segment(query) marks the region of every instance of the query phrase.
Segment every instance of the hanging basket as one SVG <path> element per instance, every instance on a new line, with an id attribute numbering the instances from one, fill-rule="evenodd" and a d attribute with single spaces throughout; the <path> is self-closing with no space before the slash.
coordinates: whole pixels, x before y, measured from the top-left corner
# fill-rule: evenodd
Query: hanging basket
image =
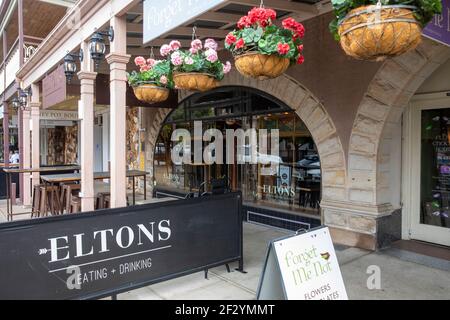
<path id="1" fill-rule="evenodd" d="M 351 11 L 340 24 L 338 30 L 340 37 L 340 42 L 343 49 L 348 55 L 358 59 L 364 60 L 381 61 L 389 57 L 397 56 L 417 47 L 421 40 L 421 33 L 422 29 L 420 24 L 414 17 L 414 11 L 417 7 L 402 5 L 389 5 L 383 6 L 371 5 L 358 8 Z"/>
<path id="2" fill-rule="evenodd" d="M 254 78 L 259 80 L 263 80 L 276 78 L 283 74 L 290 66 L 290 60 L 287 58 L 283 58 L 276 55 L 267 55 L 261 54 L 257 52 L 252 52 L 240 55 L 235 57 L 235 62 L 236 68 L 243 76 L 248 77 Z"/>
<path id="3" fill-rule="evenodd" d="M 133 87 L 134 93 L 137 99 L 148 104 L 162 102 L 168 99 L 170 90 L 166 88 L 158 86 L 152 83 L 144 83 L 137 86 Z"/>
<path id="4" fill-rule="evenodd" d="M 212 75 L 205 73 L 174 73 L 173 79 L 177 88 L 180 89 L 192 91 L 207 91 L 215 88 L 218 86 L 218 82 Z"/>

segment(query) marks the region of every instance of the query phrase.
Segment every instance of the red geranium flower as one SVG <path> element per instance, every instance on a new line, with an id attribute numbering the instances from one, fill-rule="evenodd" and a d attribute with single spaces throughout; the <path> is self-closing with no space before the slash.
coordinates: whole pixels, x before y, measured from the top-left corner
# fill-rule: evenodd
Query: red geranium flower
<path id="1" fill-rule="evenodd" d="M 271 9 L 266 9 L 266 16 L 267 18 L 272 20 L 272 21 L 276 20 L 277 16 L 277 14 L 275 10 Z"/>
<path id="2" fill-rule="evenodd" d="M 301 65 L 302 63 L 303 65 L 305 58 L 304 60 L 304 56 L 301 55 L 301 57 L 300 55 L 297 61 L 297 64 Z"/>
<path id="3" fill-rule="evenodd" d="M 302 38 L 304 37 L 305 29 L 303 25 L 295 20 L 295 19 L 289 17 L 284 20 L 283 20 L 282 24 L 285 29 L 290 30 L 294 33 L 294 40 L 299 39 L 297 38 Z"/>
<path id="4" fill-rule="evenodd" d="M 289 52 L 290 48 L 289 44 L 286 44 L 278 43 L 277 49 L 279 54 L 281 55 L 285 55 Z"/>
<path id="5" fill-rule="evenodd" d="M 228 45 L 230 45 L 234 44 L 237 40 L 237 38 L 232 34 L 234 33 L 229 33 L 226 37 L 226 39 L 225 40 Z"/>
<path id="6" fill-rule="evenodd" d="M 276 13 L 274 10 L 270 9 L 260 8 L 256 7 L 249 11 L 248 16 L 249 21 L 252 25 L 258 23 L 260 26 L 265 27 L 271 24 L 276 18 Z"/>
<path id="7" fill-rule="evenodd" d="M 298 46 L 298 51 L 301 52 L 302 52 L 304 48 L 303 44 L 302 44 Z"/>
<path id="8" fill-rule="evenodd" d="M 247 28 L 245 27 L 250 27 L 251 25 L 251 24 L 250 20 L 248 16 L 245 16 L 241 17 L 237 24 L 237 27 L 240 29 Z"/>
<path id="9" fill-rule="evenodd" d="M 244 47 L 245 43 L 243 39 L 242 38 L 240 39 L 236 42 L 235 47 L 236 49 L 240 49 Z"/>
<path id="10" fill-rule="evenodd" d="M 298 34 L 298 37 L 302 39 L 303 38 L 305 33 L 305 29 L 303 25 L 301 23 L 297 23 L 296 29 L 295 31 L 297 36 Z"/>

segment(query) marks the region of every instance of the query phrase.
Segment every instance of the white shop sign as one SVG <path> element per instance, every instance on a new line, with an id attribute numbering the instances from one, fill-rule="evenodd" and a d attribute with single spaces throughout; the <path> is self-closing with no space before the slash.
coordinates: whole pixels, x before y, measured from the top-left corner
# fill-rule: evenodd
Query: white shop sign
<path id="1" fill-rule="evenodd" d="M 190 20 L 195 18 L 222 3 L 226 2 L 226 0 L 173 0 L 169 1 L 151 0 L 145 0 L 143 5 L 144 13 L 144 19 L 143 28 L 144 36 L 143 43 L 145 44 L 153 40 Z"/>
<path id="2" fill-rule="evenodd" d="M 273 241 L 269 244 L 266 260 L 257 295 L 257 300 L 347 300 L 348 298 L 328 227 L 322 227 L 312 231 Z"/>
<path id="3" fill-rule="evenodd" d="M 78 113 L 79 112 L 73 111 L 69 111 L 49 110 L 40 110 L 40 120 L 44 120 L 63 121 L 75 121 L 79 120 Z"/>

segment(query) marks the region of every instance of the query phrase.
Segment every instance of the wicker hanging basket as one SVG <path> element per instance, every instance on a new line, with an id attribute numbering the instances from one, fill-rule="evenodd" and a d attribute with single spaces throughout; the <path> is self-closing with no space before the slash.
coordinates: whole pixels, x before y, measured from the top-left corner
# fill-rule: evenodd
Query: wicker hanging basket
<path id="1" fill-rule="evenodd" d="M 173 79 L 177 88 L 180 89 L 192 91 L 207 91 L 215 88 L 218 86 L 218 82 L 212 75 L 205 73 L 174 73 Z"/>
<path id="2" fill-rule="evenodd" d="M 235 57 L 235 62 L 236 68 L 243 76 L 248 77 L 254 78 L 259 80 L 263 80 L 276 78 L 283 74 L 290 66 L 290 60 L 287 58 L 283 58 L 276 55 L 267 55 L 261 54 L 257 52 L 252 52 L 244 54 Z"/>
<path id="3" fill-rule="evenodd" d="M 134 93 L 137 99 L 143 102 L 148 103 L 153 103 L 162 102 L 168 99 L 170 91 L 166 88 L 158 86 L 152 83 L 144 83 L 137 86 L 133 87 Z"/>
<path id="4" fill-rule="evenodd" d="M 417 47 L 421 40 L 421 33 L 422 29 L 420 23 L 414 18 L 414 11 L 417 7 L 404 5 L 389 5 L 383 6 L 371 5 L 358 8 L 351 11 L 340 24 L 338 30 L 340 37 L 340 42 L 343 49 L 348 55 L 358 59 L 364 60 L 381 61 L 389 57 L 397 56 Z"/>

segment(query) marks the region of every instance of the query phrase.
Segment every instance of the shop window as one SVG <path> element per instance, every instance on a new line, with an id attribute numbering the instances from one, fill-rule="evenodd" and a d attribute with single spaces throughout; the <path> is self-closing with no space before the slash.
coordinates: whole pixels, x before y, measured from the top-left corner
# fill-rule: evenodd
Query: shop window
<path id="1" fill-rule="evenodd" d="M 242 190 L 244 201 L 255 205 L 286 210 L 294 213 L 318 215 L 321 192 L 321 172 L 320 161 L 315 143 L 302 120 L 285 104 L 261 92 L 244 88 L 232 87 L 228 89 L 222 87 L 217 95 L 214 91 L 207 94 L 202 94 L 200 99 L 195 96 L 183 102 L 167 119 L 161 131 L 155 148 L 154 159 L 155 187 L 166 193 L 181 193 L 198 192 L 206 183 L 206 190 L 211 189 L 210 181 L 214 179 L 223 179 L 229 182 L 231 190 Z M 279 155 L 270 154 L 271 147 L 269 138 L 266 152 L 257 149 L 258 164 L 219 164 L 207 165 L 202 163 L 184 164 L 172 162 L 171 152 L 175 146 L 170 140 L 173 130 L 182 128 L 190 131 L 193 138 L 194 121 L 203 121 L 203 129 L 214 128 L 221 130 L 224 136 L 227 129 L 256 129 L 279 130 Z M 247 140 L 243 147 L 245 159 L 249 160 L 251 147 Z M 182 114 L 188 116 L 185 121 L 174 121 Z M 204 148 L 209 144 L 203 143 Z M 230 91 L 227 95 L 226 90 Z"/>

